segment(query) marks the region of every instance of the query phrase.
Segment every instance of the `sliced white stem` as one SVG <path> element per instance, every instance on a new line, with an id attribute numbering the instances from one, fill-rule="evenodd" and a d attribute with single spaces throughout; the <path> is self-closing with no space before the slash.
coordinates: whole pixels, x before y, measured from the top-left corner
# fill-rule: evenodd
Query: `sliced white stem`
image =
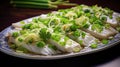
<path id="1" fill-rule="evenodd" d="M 108 39 L 109 37 L 114 35 L 118 33 L 118 31 L 117 31 L 113 28 L 111 27 L 102 29 L 104 30 L 100 32 L 99 32 L 91 30 L 91 26 L 90 25 L 89 29 L 82 29 L 85 31 L 89 33 L 97 38 L 102 39 Z"/>
<path id="2" fill-rule="evenodd" d="M 49 43 L 54 45 L 55 46 L 60 50 L 64 52 L 79 52 L 81 50 L 81 46 L 76 42 L 68 38 L 69 39 L 65 41 L 64 38 L 65 37 L 67 36 L 62 35 L 59 41 L 59 42 L 55 41 L 54 39 L 50 39 L 49 42 Z M 60 42 L 65 42 L 65 44 L 63 46 Z"/>
<path id="3" fill-rule="evenodd" d="M 37 54 L 50 55 L 54 55 L 60 53 L 60 51 L 49 48 L 48 45 L 45 46 L 41 48 L 36 46 L 37 45 L 22 45 L 22 46 L 32 52 L 36 53 Z"/>
<path id="4" fill-rule="evenodd" d="M 87 33 L 83 31 L 79 30 L 77 31 L 84 32 L 85 33 L 85 37 L 82 37 L 81 33 L 80 36 L 76 37 L 71 33 L 73 32 L 69 32 L 67 35 L 72 39 L 86 47 L 90 46 L 92 44 L 99 44 L 100 41 L 88 33 Z M 81 41 L 82 41 L 82 42 L 81 43 Z"/>
<path id="5" fill-rule="evenodd" d="M 110 19 L 111 18 L 107 17 L 107 23 L 109 23 L 112 27 L 116 28 L 119 24 L 119 22 L 115 19 L 120 15 L 117 15 L 119 14 L 114 12 L 112 16 L 114 18 Z"/>

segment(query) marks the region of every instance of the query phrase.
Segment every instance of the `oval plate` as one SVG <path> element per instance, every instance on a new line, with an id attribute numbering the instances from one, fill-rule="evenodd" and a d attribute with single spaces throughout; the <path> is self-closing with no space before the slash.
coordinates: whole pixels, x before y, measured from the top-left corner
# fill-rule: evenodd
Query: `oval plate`
<path id="1" fill-rule="evenodd" d="M 30 59 L 45 60 L 58 59 L 71 57 L 84 55 L 96 52 L 103 50 L 116 45 L 119 43 L 120 43 L 120 33 L 116 34 L 112 40 L 106 45 L 97 46 L 99 47 L 95 49 L 85 49 L 77 53 L 73 53 L 58 55 L 48 56 L 34 55 L 32 54 L 18 53 L 9 48 L 8 44 L 5 37 L 10 30 L 12 30 L 12 26 L 10 26 L 8 27 L 1 32 L 0 33 L 0 51 L 1 51 L 9 55 L 11 55 L 17 57 Z M 36 17 L 32 17 L 33 18 L 30 18 L 22 21 L 28 21 L 33 20 L 31 19 Z M 116 14 L 120 15 L 119 13 Z M 39 16 L 35 16 L 37 17 Z"/>

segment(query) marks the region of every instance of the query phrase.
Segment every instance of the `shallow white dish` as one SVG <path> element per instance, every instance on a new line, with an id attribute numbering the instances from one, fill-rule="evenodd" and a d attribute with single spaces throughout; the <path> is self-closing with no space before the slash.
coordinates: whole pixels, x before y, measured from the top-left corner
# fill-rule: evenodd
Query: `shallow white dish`
<path id="1" fill-rule="evenodd" d="M 5 37 L 8 32 L 13 29 L 12 26 L 10 26 L 8 27 L 1 32 L 0 33 L 0 51 L 5 53 L 9 55 L 11 55 L 17 57 L 30 59 L 45 60 L 58 59 L 71 57 L 84 55 L 96 52 L 109 48 L 118 44 L 119 42 L 120 44 L 120 33 L 116 34 L 112 40 L 106 45 L 97 46 L 99 47 L 95 49 L 85 49 L 77 53 L 71 53 L 58 55 L 46 56 L 36 55 L 32 54 L 18 53 L 11 49 L 10 49 Z M 28 19 L 23 20 L 26 21 L 33 20 L 31 19 L 35 17 L 33 17 Z M 38 17 L 37 15 L 36 17 Z M 119 16 L 119 13 L 118 14 Z"/>

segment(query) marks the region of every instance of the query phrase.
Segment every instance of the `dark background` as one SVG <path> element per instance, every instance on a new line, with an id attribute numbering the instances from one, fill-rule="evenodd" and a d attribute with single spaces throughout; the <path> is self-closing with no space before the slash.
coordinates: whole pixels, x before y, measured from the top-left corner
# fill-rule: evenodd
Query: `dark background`
<path id="1" fill-rule="evenodd" d="M 118 44 L 110 48 L 106 49 L 105 50 L 90 54 L 87 55 L 74 57 L 70 58 L 55 60 L 45 60 L 47 61 L 41 60 L 31 60 L 19 58 L 7 55 L 1 52 L 0 53 L 0 64 L 4 64 L 4 63 L 13 65 L 20 64 L 16 66 L 27 64 L 32 65 L 30 64 L 36 65 L 42 66 L 41 65 L 47 66 L 45 65 L 54 66 L 59 66 L 72 65 L 77 66 L 77 65 L 82 67 L 89 66 L 99 66 L 99 65 L 111 62 L 115 59 L 120 58 L 120 44 Z M 41 14 L 50 12 L 54 10 L 58 10 L 56 9 L 51 9 L 53 10 L 46 9 L 48 10 L 42 9 L 32 9 L 18 8 L 14 8 L 9 4 L 9 0 L 2 0 L 4 1 L 0 1 L 0 31 L 1 31 L 12 24 L 12 23 L 20 21 L 24 19 L 39 15 Z M 93 5 L 98 4 L 98 5 L 103 7 L 107 7 L 117 12 L 120 12 L 120 4 L 119 0 L 71 0 L 71 2 L 74 2 L 80 4 Z M 59 7 L 62 8 L 68 8 L 66 7 Z M 120 66 L 115 65 L 118 67 L 120 67 Z M 120 62 L 116 62 L 119 63 L 120 63 Z"/>

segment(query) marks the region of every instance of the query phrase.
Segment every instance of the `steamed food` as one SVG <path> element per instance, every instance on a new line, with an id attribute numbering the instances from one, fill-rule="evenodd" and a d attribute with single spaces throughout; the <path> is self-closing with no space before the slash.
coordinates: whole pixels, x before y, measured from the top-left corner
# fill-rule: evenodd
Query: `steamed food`
<path id="1" fill-rule="evenodd" d="M 46 14 L 43 14 L 37 17 L 32 18 L 32 20 L 24 20 L 20 22 L 12 24 L 13 29 L 9 32 L 8 37 L 8 43 L 9 43 L 11 48 L 15 50 L 17 52 L 27 53 L 31 53 L 43 55 L 54 55 L 68 53 L 76 53 L 81 51 L 82 50 L 87 48 L 92 49 L 98 48 L 99 45 L 104 45 L 108 44 L 112 37 L 113 38 L 119 31 L 119 22 L 118 20 L 120 19 L 119 16 L 115 17 L 115 13 L 111 10 L 107 8 L 98 7 L 97 5 L 91 6 L 84 5 L 81 5 L 67 9 L 63 9 Z"/>

